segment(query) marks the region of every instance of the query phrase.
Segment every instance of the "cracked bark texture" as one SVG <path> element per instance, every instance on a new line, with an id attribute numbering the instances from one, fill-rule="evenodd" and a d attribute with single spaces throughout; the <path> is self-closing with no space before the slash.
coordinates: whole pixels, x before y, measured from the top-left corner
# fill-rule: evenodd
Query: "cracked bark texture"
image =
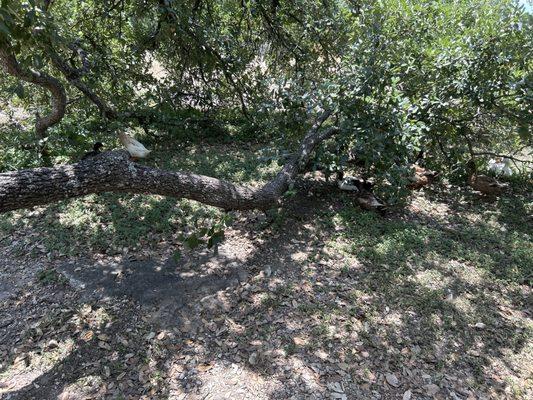
<path id="1" fill-rule="evenodd" d="M 274 179 L 262 187 L 256 188 L 239 185 L 212 177 L 186 172 L 167 171 L 138 164 L 131 161 L 127 152 L 121 150 L 106 152 L 75 164 L 57 166 L 52 168 L 37 168 L 8 172 L 0 174 L 0 212 L 41 205 L 65 199 L 78 197 L 93 193 L 114 192 L 155 194 L 177 198 L 187 198 L 227 210 L 269 209 L 276 205 L 291 183 L 308 162 L 312 152 L 319 143 L 338 132 L 337 128 L 332 127 L 319 131 L 320 127 L 332 112 L 326 111 L 318 119 L 301 142 L 299 150 L 277 175 Z"/>

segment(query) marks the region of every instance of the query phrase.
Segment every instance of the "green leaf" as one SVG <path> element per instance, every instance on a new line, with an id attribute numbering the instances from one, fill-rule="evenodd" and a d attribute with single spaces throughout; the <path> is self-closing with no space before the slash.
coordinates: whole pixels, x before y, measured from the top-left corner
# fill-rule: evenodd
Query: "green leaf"
<path id="1" fill-rule="evenodd" d="M 182 256 L 181 252 L 178 250 L 177 250 L 173 253 L 172 258 L 175 262 L 179 262 Z"/>
<path id="2" fill-rule="evenodd" d="M 2 22 L 0 22 L 0 37 L 2 37 L 1 33 L 2 34 L 8 37 L 8 38 L 12 36 L 12 34 L 8 27 Z"/>
<path id="3" fill-rule="evenodd" d="M 209 248 L 210 248 L 222 242 L 224 238 L 224 231 L 217 231 L 210 237 L 207 244 Z"/>
<path id="4" fill-rule="evenodd" d="M 532 133 L 528 126 L 526 125 L 522 125 L 518 127 L 518 134 L 520 138 L 523 142 L 528 142 L 530 141 L 532 137 Z"/>
<path id="5" fill-rule="evenodd" d="M 24 86 L 20 83 L 19 83 L 13 87 L 13 92 L 21 99 L 23 99 L 25 97 L 25 93 Z"/>
<path id="6" fill-rule="evenodd" d="M 191 249 L 193 249 L 199 246 L 202 242 L 202 240 L 198 238 L 195 234 L 191 234 L 185 241 L 185 244 Z"/>

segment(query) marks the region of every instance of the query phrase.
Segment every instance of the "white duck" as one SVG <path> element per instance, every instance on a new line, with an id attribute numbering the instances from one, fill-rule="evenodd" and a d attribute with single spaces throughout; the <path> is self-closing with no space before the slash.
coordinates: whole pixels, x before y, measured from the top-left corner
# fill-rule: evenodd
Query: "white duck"
<path id="1" fill-rule="evenodd" d="M 119 139 L 130 155 L 132 159 L 144 158 L 152 151 L 150 150 L 146 149 L 144 145 L 129 135 L 123 132 L 119 132 Z"/>
<path id="2" fill-rule="evenodd" d="M 506 158 L 502 161 L 500 157 L 499 159 L 494 160 L 494 159 L 489 160 L 488 164 L 489 170 L 490 171 L 494 173 L 496 175 L 502 175 L 508 177 L 513 175 L 513 171 L 511 161 L 510 159 Z"/>
<path id="3" fill-rule="evenodd" d="M 342 178 L 344 179 L 338 181 L 338 186 L 341 190 L 359 192 L 360 190 L 359 188 L 360 182 L 357 178 L 350 176 L 346 177 Z"/>

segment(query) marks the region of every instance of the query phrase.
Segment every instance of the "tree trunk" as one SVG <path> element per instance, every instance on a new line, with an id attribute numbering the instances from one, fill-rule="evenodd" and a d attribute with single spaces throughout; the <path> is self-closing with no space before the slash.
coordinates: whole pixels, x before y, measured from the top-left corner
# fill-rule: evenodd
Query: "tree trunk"
<path id="1" fill-rule="evenodd" d="M 307 163 L 315 146 L 339 131 L 334 126 L 319 132 L 320 127 L 332 112 L 326 111 L 321 115 L 302 141 L 299 150 L 270 183 L 260 188 L 245 187 L 211 177 L 185 172 L 166 171 L 137 164 L 131 161 L 126 151 L 110 151 L 71 165 L 63 165 L 50 168 L 39 168 L 8 172 L 0 174 L 0 213 L 49 203 L 64 199 L 78 197 L 93 193 L 113 192 L 144 193 L 191 199 L 227 210 L 268 209 L 276 205 L 298 173 Z"/>

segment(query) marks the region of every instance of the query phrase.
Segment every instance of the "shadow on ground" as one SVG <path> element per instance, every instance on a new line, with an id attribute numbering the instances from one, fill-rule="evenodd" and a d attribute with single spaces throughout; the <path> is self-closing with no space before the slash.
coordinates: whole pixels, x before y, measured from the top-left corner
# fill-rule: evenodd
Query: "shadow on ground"
<path id="1" fill-rule="evenodd" d="M 7 328 L 7 346 L 20 346 L 29 356 L 20 360 L 19 350 L 3 363 L 0 373 L 5 399 L 106 397 L 111 398 L 240 398 L 260 399 L 319 398 L 400 398 L 410 391 L 412 398 L 526 398 L 530 393 L 531 351 L 531 287 L 526 284 L 531 277 L 532 249 L 529 233 L 520 222 L 528 219 L 526 198 L 502 199 L 496 203 L 480 203 L 470 193 L 455 201 L 418 195 L 408 210 L 384 218 L 355 209 L 351 197 L 336 192 L 326 185 L 300 187 L 300 192 L 270 226 L 256 216 L 246 215 L 233 226 L 219 252 L 187 252 L 177 261 L 171 249 L 158 257 L 130 256 L 61 262 L 55 268 L 69 280 L 69 286 L 53 283 L 61 295 L 50 305 L 39 306 L 41 316 L 29 322 L 18 338 L 19 325 Z M 12 299 L 5 308 L 22 315 L 44 288 L 22 287 L 28 298 Z M 26 370 L 34 371 L 25 384 L 9 390 L 9 375 L 22 379 Z M 47 311 L 59 315 L 50 321 Z"/>

